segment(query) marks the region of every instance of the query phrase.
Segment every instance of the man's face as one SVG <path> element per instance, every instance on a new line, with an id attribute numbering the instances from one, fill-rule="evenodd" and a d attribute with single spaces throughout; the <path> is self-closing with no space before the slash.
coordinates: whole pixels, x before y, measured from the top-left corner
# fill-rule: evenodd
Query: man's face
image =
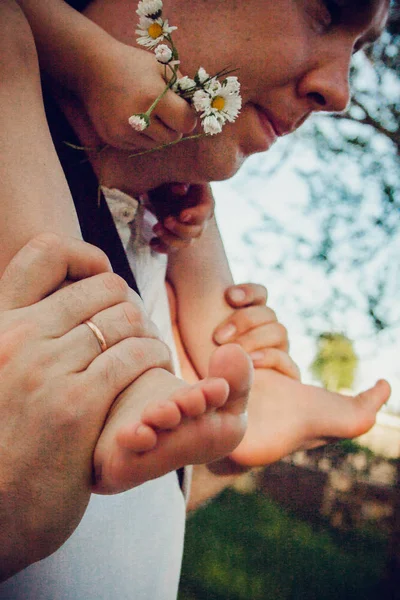
<path id="1" fill-rule="evenodd" d="M 377 36 L 384 25 L 390 0 L 164 0 L 164 17 L 179 28 L 172 34 L 180 55 L 182 73 L 192 77 L 201 65 L 212 75 L 224 69 L 235 69 L 242 86 L 243 109 L 236 122 L 225 126 L 221 134 L 192 142 L 185 142 L 147 156 L 140 164 L 142 172 L 147 169 L 148 159 L 151 173 L 163 173 L 162 179 L 168 176 L 174 181 L 202 182 L 224 179 L 234 174 L 246 157 L 254 153 L 267 150 L 279 136 L 292 132 L 314 111 L 344 111 L 349 100 L 348 74 L 352 54 L 366 42 Z M 114 36 L 128 44 L 134 45 L 137 19 L 130 0 L 95 0 L 91 16 Z"/>
<path id="2" fill-rule="evenodd" d="M 178 29 L 173 35 L 180 53 L 182 73 L 192 76 L 200 65 L 213 75 L 224 68 L 238 69 L 236 73 L 242 85 L 243 107 L 241 114 L 234 124 L 227 124 L 222 133 L 193 144 L 193 154 L 188 143 L 175 147 L 180 160 L 186 162 L 192 159 L 192 168 L 200 179 L 215 180 L 231 176 L 248 155 L 269 149 L 277 137 L 295 131 L 313 111 L 344 111 L 349 100 L 348 74 L 352 54 L 371 38 L 378 34 L 385 22 L 388 2 L 383 0 L 309 0 L 207 0 L 164 0 L 165 14 Z"/>

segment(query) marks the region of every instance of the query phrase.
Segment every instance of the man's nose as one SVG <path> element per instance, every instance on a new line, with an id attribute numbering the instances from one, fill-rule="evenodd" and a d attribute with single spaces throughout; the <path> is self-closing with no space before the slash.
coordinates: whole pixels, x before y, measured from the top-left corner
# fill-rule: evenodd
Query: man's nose
<path id="1" fill-rule="evenodd" d="M 307 100 L 311 111 L 341 112 L 345 110 L 350 99 L 349 80 L 350 58 L 336 56 L 336 57 L 324 63 L 316 65 L 305 74 L 299 83 L 298 88 L 299 95 Z"/>

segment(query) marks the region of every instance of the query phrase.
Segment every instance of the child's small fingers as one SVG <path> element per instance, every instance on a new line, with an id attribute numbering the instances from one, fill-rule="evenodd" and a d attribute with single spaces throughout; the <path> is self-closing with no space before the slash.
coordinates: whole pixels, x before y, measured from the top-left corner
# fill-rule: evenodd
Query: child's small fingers
<path id="1" fill-rule="evenodd" d="M 301 380 L 300 370 L 296 364 L 285 351 L 274 348 L 265 348 L 267 349 L 258 350 L 249 354 L 255 368 L 273 369 L 295 380 Z"/>
<path id="2" fill-rule="evenodd" d="M 154 251 L 160 254 L 168 254 L 169 250 L 169 247 L 159 238 L 154 237 L 156 238 L 151 239 L 149 243 L 153 251 Z"/>
<path id="3" fill-rule="evenodd" d="M 235 337 L 235 343 L 238 343 L 248 353 L 264 348 L 276 348 L 285 352 L 289 352 L 289 346 L 286 328 L 279 322 L 273 322 L 255 328 Z"/>
<path id="4" fill-rule="evenodd" d="M 268 323 L 247 331 L 235 339 L 236 343 L 241 345 L 246 352 L 252 352 L 261 348 L 278 348 L 278 350 L 283 350 L 283 352 L 289 352 L 289 342 L 286 328 L 280 323 L 276 322 L 274 323 Z"/>
<path id="5" fill-rule="evenodd" d="M 230 305 L 234 307 L 238 306 L 259 305 L 265 305 L 267 301 L 268 293 L 266 288 L 260 284 L 250 283 L 238 284 L 240 285 L 230 286 L 225 292 L 225 298 Z"/>
<path id="6" fill-rule="evenodd" d="M 170 90 L 160 102 L 155 110 L 155 114 L 161 119 L 166 126 L 173 130 L 182 134 L 187 134 L 193 131 L 196 126 L 197 122 L 196 114 L 194 110 L 186 101 Z"/>
<path id="7" fill-rule="evenodd" d="M 182 239 L 170 232 L 166 229 L 158 222 L 153 229 L 156 236 L 163 244 L 163 245 L 167 247 L 168 251 L 175 251 L 186 247 L 191 244 L 192 239 Z M 152 245 L 155 250 L 158 242 L 152 241 Z"/>
<path id="8" fill-rule="evenodd" d="M 189 240 L 197 238 L 201 235 L 205 227 L 205 223 L 203 222 L 199 225 L 188 225 L 180 223 L 177 219 L 172 216 L 168 216 L 163 222 L 163 227 L 181 239 L 185 240 Z"/>
<path id="9" fill-rule="evenodd" d="M 200 225 L 208 221 L 212 218 L 214 211 L 214 206 L 204 204 L 200 204 L 200 205 L 184 209 L 179 215 L 179 221 L 187 225 Z"/>
<path id="10" fill-rule="evenodd" d="M 189 187 L 185 198 L 183 198 L 184 202 L 184 207 L 179 214 L 179 221 L 186 224 L 195 225 L 201 225 L 203 222 L 211 219 L 214 213 L 215 201 L 210 186 L 202 184 L 194 184 Z"/>
<path id="11" fill-rule="evenodd" d="M 190 187 L 190 183 L 177 182 L 175 183 L 171 183 L 169 187 L 172 194 L 176 194 L 174 195 L 185 197 L 188 192 Z"/>
<path id="12" fill-rule="evenodd" d="M 273 310 L 266 306 L 251 306 L 236 310 L 215 329 L 213 337 L 214 341 L 219 344 L 235 341 L 239 335 L 241 335 L 250 330 L 259 329 L 265 325 L 272 324 L 277 322 L 276 316 Z M 283 325 L 279 325 L 282 329 L 283 334 L 287 339 L 287 332 Z M 263 335 L 263 330 L 260 335 Z"/>

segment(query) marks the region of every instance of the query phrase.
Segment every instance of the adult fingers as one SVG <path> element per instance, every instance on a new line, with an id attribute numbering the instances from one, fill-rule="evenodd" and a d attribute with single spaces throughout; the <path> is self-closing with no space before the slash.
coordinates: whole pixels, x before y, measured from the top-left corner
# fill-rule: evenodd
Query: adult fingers
<path id="1" fill-rule="evenodd" d="M 34 238 L 23 247 L 15 256 L 6 269 L 0 281 L 0 310 L 14 309 L 30 305 L 39 301 L 59 287 L 65 279 L 77 279 L 89 277 L 102 272 L 111 270 L 110 264 L 105 254 L 99 249 L 80 240 L 68 237 L 63 237 L 50 233 L 43 233 Z"/>
<path id="2" fill-rule="evenodd" d="M 300 381 L 301 377 L 299 368 L 296 364 L 286 352 L 275 348 L 265 348 L 249 353 L 249 355 L 255 368 L 266 368 L 275 370 L 293 379 Z"/>
<path id="3" fill-rule="evenodd" d="M 152 116 L 152 119 L 150 125 L 146 130 L 146 135 L 149 139 L 153 140 L 154 146 L 168 144 L 174 142 L 178 142 L 182 138 L 182 134 L 173 129 L 170 128 L 165 125 L 164 122 L 155 116 Z"/>
<path id="4" fill-rule="evenodd" d="M 155 113 L 160 120 L 170 129 L 181 134 L 190 133 L 196 127 L 197 119 L 195 111 L 187 102 L 172 91 L 170 89 L 157 106 Z"/>
<path id="5" fill-rule="evenodd" d="M 127 301 L 129 296 L 129 289 L 125 281 L 115 273 L 104 273 L 74 283 L 56 292 L 28 309 L 21 309 L 37 322 L 43 334 L 50 337 L 59 337 L 99 312 L 117 304 Z M 141 307 L 141 301 L 137 295 L 137 303 Z"/>
<path id="6" fill-rule="evenodd" d="M 265 305 L 267 301 L 268 293 L 266 288 L 262 284 L 248 283 L 231 286 L 225 290 L 225 297 L 228 303 L 233 307 L 239 307 L 251 305 Z"/>
<path id="7" fill-rule="evenodd" d="M 219 344 L 235 341 L 237 337 L 245 332 L 269 323 L 275 323 L 277 320 L 275 312 L 265 305 L 259 306 L 250 306 L 236 310 L 215 329 L 213 336 L 214 341 Z"/>
<path id="8" fill-rule="evenodd" d="M 133 151 L 131 156 L 135 156 L 136 153 L 140 154 L 140 153 L 157 147 L 157 142 L 146 134 L 146 130 L 142 132 L 135 132 L 129 124 L 124 127 L 123 133 L 122 131 L 119 136 L 114 136 L 112 145 L 119 150 L 124 150 Z"/>
<path id="9" fill-rule="evenodd" d="M 122 341 L 130 337 L 143 337 L 156 339 L 160 337 L 157 327 L 153 324 L 140 307 L 129 302 L 124 302 L 107 309 L 93 316 L 90 320 L 100 331 L 103 336 L 107 349 Z M 70 367 L 72 371 L 80 371 L 86 368 L 102 351 L 99 341 L 94 333 L 87 324 L 83 323 L 70 331 L 60 338 L 59 354 L 69 358 Z"/>

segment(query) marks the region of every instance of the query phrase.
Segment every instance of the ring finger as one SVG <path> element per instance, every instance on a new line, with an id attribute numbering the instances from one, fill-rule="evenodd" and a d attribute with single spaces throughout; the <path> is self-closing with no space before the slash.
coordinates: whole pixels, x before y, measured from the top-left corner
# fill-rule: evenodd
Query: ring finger
<path id="1" fill-rule="evenodd" d="M 92 317 L 90 321 L 101 334 L 97 334 L 85 322 L 79 325 L 63 336 L 59 340 L 62 346 L 59 350 L 67 357 L 68 349 L 72 350 L 69 364 L 71 371 L 76 372 L 84 370 L 103 351 L 98 336 L 103 335 L 106 348 L 110 348 L 121 341 L 130 337 L 158 339 L 159 335 L 157 328 L 146 316 L 143 311 L 139 311 L 130 302 L 123 302 L 100 312 Z"/>

